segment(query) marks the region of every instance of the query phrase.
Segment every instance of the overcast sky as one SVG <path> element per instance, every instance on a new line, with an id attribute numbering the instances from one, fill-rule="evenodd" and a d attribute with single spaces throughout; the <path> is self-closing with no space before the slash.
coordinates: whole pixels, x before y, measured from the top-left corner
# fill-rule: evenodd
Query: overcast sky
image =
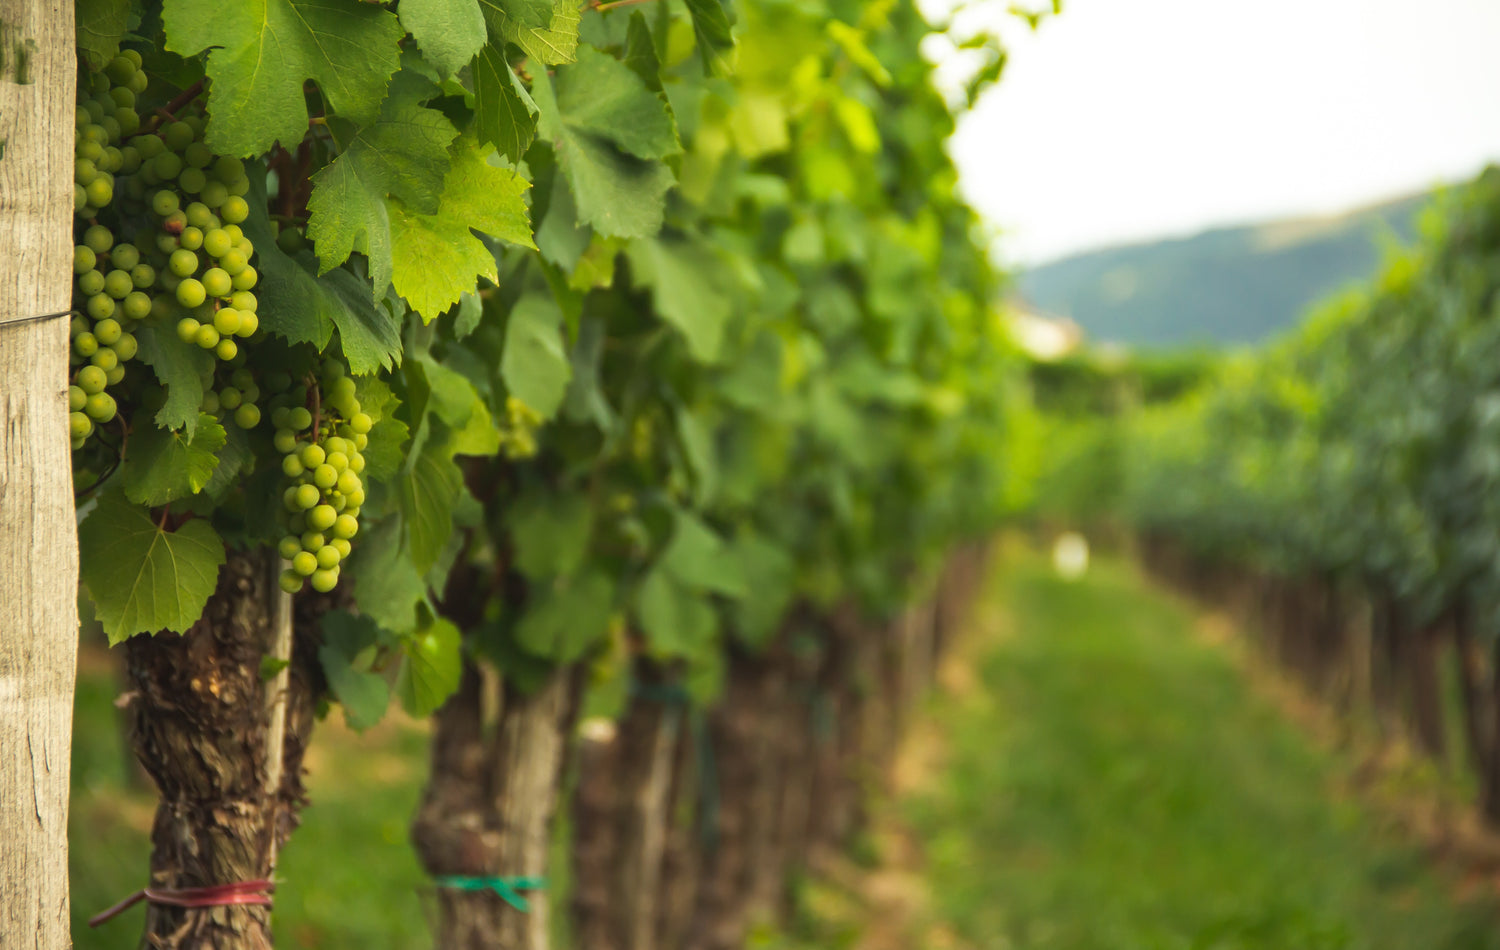
<path id="1" fill-rule="evenodd" d="M 965 193 L 998 231 L 1001 255 L 1012 263 L 1036 263 L 1077 250 L 1289 214 L 1332 212 L 1474 174 L 1489 160 L 1500 160 L 1500 0 L 1065 0 L 1064 12 L 1033 35 L 1004 15 L 1004 0 L 969 10 L 969 15 L 1004 23 L 1012 53 L 1005 79 L 964 119 L 952 146 Z M 944 0 L 923 0 L 929 13 L 952 5 Z"/>

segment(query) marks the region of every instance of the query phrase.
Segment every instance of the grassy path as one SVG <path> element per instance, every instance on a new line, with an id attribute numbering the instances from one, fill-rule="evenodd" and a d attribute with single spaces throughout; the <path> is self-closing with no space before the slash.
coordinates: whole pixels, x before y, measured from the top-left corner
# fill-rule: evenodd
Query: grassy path
<path id="1" fill-rule="evenodd" d="M 1437 879 L 1420 856 L 1374 831 L 1377 822 L 1334 792 L 1337 767 L 1250 690 L 1225 652 L 1193 636 L 1194 617 L 1183 605 L 1151 589 L 1124 564 L 1105 561 L 1080 582 L 1063 582 L 1035 557 L 1012 559 L 982 609 L 1002 631 L 979 636 L 961 665 L 964 681 L 934 701 L 930 726 L 919 737 L 934 738 L 940 769 L 898 805 L 902 823 L 922 845 L 931 925 L 923 945 L 1024 950 L 1475 950 L 1500 947 L 1500 930 L 1490 906 L 1456 905 L 1451 884 Z"/>

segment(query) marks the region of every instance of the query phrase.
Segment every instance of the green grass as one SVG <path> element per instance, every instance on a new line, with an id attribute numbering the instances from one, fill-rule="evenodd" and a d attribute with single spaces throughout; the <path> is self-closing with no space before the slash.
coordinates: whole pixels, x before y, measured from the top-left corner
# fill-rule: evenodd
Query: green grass
<path id="1" fill-rule="evenodd" d="M 1456 904 L 1453 883 L 1437 878 L 1417 852 L 1394 843 L 1361 808 L 1335 794 L 1337 767 L 1249 690 L 1224 652 L 1192 639 L 1190 614 L 1117 563 L 1105 562 L 1080 583 L 1060 581 L 1036 558 L 1010 564 L 993 593 L 1009 616 L 1010 633 L 979 650 L 976 690 L 936 700 L 933 711 L 945 749 L 943 775 L 901 811 L 925 849 L 933 916 L 967 946 L 987 950 L 1481 950 L 1500 946 L 1493 907 Z"/>

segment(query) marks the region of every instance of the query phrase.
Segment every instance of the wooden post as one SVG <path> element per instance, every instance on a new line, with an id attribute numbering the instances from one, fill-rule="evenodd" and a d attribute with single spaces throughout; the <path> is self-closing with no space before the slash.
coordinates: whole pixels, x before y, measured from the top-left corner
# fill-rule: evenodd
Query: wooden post
<path id="1" fill-rule="evenodd" d="M 22 950 L 61 950 L 70 946 L 67 832 L 71 726 L 77 642 L 77 551 L 67 413 L 68 317 L 33 318 L 69 309 L 71 292 L 72 190 L 75 84 L 72 0 L 0 0 L 0 261 L 0 842 L 0 946 Z"/>

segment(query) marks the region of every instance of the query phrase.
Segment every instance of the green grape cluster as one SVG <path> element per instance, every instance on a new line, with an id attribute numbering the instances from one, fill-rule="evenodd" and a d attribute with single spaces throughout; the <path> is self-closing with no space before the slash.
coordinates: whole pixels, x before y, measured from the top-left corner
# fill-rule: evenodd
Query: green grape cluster
<path id="1" fill-rule="evenodd" d="M 338 582 L 341 562 L 348 556 L 359 526 L 358 515 L 366 497 L 361 476 L 365 466 L 364 455 L 372 420 L 360 407 L 354 381 L 344 374 L 341 364 L 330 362 L 325 365 L 315 413 L 304 404 L 279 406 L 272 411 L 275 447 L 283 456 L 282 470 L 289 482 L 283 494 L 284 526 L 287 532 L 277 547 L 281 557 L 290 563 L 279 579 L 282 588 L 291 594 L 301 590 L 305 580 L 318 592 L 331 591 Z M 307 396 L 307 388 L 292 390 L 291 400 Z"/>
<path id="2" fill-rule="evenodd" d="M 212 353 L 230 378 L 217 385 L 218 370 L 205 370 L 202 411 L 228 416 L 245 429 L 259 424 L 256 389 L 239 346 L 259 331 L 253 245 L 239 227 L 248 215 L 249 178 L 240 159 L 215 155 L 202 139 L 206 121 L 197 102 L 183 104 L 157 125 L 143 126 L 135 100 L 149 85 L 138 53 L 127 49 L 80 83 L 75 160 L 75 210 L 80 239 L 74 254 L 76 316 L 72 326 L 74 375 L 69 389 L 70 427 L 74 449 L 81 447 L 97 425 L 112 420 L 117 410 L 114 396 L 104 390 L 125 380 L 125 366 L 138 352 L 134 331 L 144 324 L 159 326 Z M 130 241 L 119 240 L 116 231 L 132 231 Z"/>
<path id="3" fill-rule="evenodd" d="M 530 458 L 537 454 L 538 448 L 536 433 L 543 423 L 542 417 L 525 402 L 514 396 L 507 396 L 505 418 L 500 427 L 501 449 L 507 458 L 515 460 Z"/>

